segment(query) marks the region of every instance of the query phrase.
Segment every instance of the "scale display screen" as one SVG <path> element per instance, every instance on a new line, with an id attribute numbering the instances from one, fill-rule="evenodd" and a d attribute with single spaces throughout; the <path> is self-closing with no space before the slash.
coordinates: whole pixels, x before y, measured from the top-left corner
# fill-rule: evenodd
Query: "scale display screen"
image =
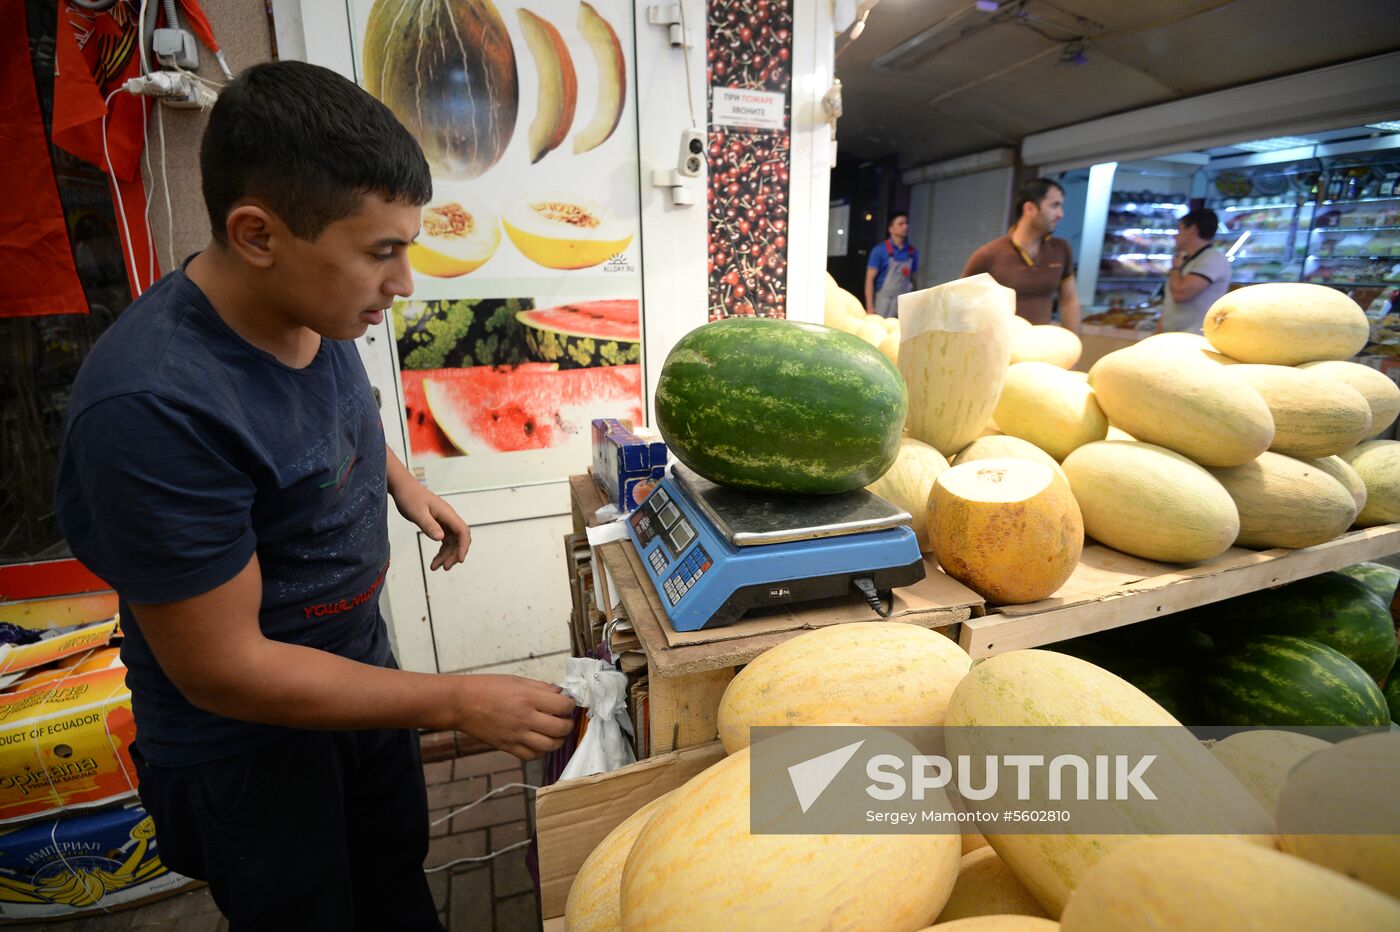
<path id="1" fill-rule="evenodd" d="M 673 562 L 697 538 L 694 528 L 663 488 L 658 488 L 629 519 L 637 542 L 645 549 L 658 535 L 664 544 L 668 555 Z"/>

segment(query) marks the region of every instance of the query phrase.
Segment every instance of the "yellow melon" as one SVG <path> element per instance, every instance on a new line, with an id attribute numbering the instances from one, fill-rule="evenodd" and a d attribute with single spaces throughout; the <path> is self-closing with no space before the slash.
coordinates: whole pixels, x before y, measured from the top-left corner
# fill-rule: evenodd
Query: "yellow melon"
<path id="1" fill-rule="evenodd" d="M 907 437 L 902 438 L 899 453 L 893 466 L 867 489 L 909 513 L 921 552 L 928 553 L 932 551 L 932 543 L 929 536 L 927 503 L 937 476 L 950 467 L 947 461 L 936 449 L 925 443 Z"/>
<path id="2" fill-rule="evenodd" d="M 633 845 L 655 812 L 672 794 L 667 793 L 647 803 L 614 828 L 588 856 L 580 867 L 570 888 L 565 909 L 565 922 L 570 932 L 614 932 L 621 928 L 621 887 L 623 867 Z"/>
<path id="3" fill-rule="evenodd" d="M 1082 354 L 1082 342 L 1074 332 L 1056 325 L 1037 325 L 1026 328 L 1019 328 L 1013 340 L 1011 359 L 1012 364 L 1031 361 L 1044 362 L 1066 370 L 1073 368 Z"/>
<path id="4" fill-rule="evenodd" d="M 934 631 L 899 622 L 858 622 L 834 625 L 801 634 L 761 654 L 741 670 L 727 686 L 718 711 L 718 734 L 727 752 L 732 753 L 749 745 L 751 727 L 844 724 L 895 726 L 929 726 L 941 724 L 951 691 L 971 666 L 971 659 L 952 639 Z"/>
<path id="5" fill-rule="evenodd" d="M 1356 502 L 1351 492 L 1330 474 L 1309 462 L 1266 451 L 1252 462 L 1241 466 L 1209 469 L 1211 473 L 1230 495 L 1238 510 L 1240 530 L 1235 542 L 1238 546 L 1256 548 L 1301 548 L 1323 543 L 1338 536 L 1351 526 L 1356 516 Z"/>
<path id="6" fill-rule="evenodd" d="M 875 929 L 910 932 L 928 925 L 945 904 L 956 878 L 959 853 L 957 834 L 791 834 L 750 832 L 750 751 L 746 747 L 695 776 L 660 807 L 634 845 L 624 867 L 622 887 L 622 930 L 653 932 L 733 932 L 737 929 Z M 760 771 L 755 779 L 789 781 L 786 771 Z M 760 757 L 764 762 L 781 756 L 773 751 Z"/>
<path id="7" fill-rule="evenodd" d="M 995 604 L 1028 603 L 1049 597 L 1071 576 L 1083 548 L 1084 530 L 1081 515 L 1067 482 L 1048 467 L 1024 459 L 982 459 L 951 468 L 936 479 L 929 503 L 929 530 L 933 551 L 944 571 Z"/>
<path id="8" fill-rule="evenodd" d="M 962 856 L 957 880 L 947 903 L 939 916 L 939 924 L 976 916 L 1005 915 L 1047 916 L 1046 912 L 990 847 L 983 847 Z"/>
<path id="9" fill-rule="evenodd" d="M 1229 549 L 1241 529 L 1238 508 L 1221 483 L 1207 471 L 1178 453 L 1146 442 L 1104 441 L 1080 447 L 1062 464 L 1082 513 L 1087 535 L 1108 546 L 1145 559 L 1184 563 L 1209 559 Z"/>
<path id="10" fill-rule="evenodd" d="M 1255 797 L 1268 812 L 1274 812 L 1291 768 L 1313 753 L 1330 746 L 1326 741 L 1309 735 L 1283 731 L 1260 729 L 1238 732 L 1212 745 L 1210 750 Z"/>
<path id="11" fill-rule="evenodd" d="M 1366 344 L 1370 327 L 1362 309 L 1351 297 L 1324 285 L 1301 283 L 1268 283 L 1245 286 L 1220 297 L 1208 310 L 1203 325 L 1204 335 L 1217 350 L 1240 362 L 1291 366 L 1315 360 L 1345 360 L 1359 352 Z"/>
<path id="12" fill-rule="evenodd" d="M 1367 492 L 1365 506 L 1357 516 L 1356 523 L 1360 528 L 1400 522 L 1400 441 L 1372 440 L 1360 444 L 1340 455 L 1358 474 L 1365 484 Z"/>
<path id="13" fill-rule="evenodd" d="M 1060 926 L 1066 932 L 1177 932 L 1190 929 L 1200 932 L 1277 932 L 1284 929 L 1338 932 L 1400 928 L 1400 901 L 1392 900 L 1344 876 L 1267 848 L 1228 839 L 1184 836 L 1149 839 L 1115 849 L 1089 871 L 1065 908 Z"/>
<path id="14" fill-rule="evenodd" d="M 999 428 L 1006 434 L 1023 439 L 1043 449 L 1059 462 L 1081 445 L 1105 438 L 1108 422 L 1088 384 L 1073 377 L 1049 362 L 1017 362 L 1010 366 L 993 417 Z"/>
<path id="15" fill-rule="evenodd" d="M 1358 363 L 1333 360 L 1325 360 L 1301 364 L 1299 368 L 1312 373 L 1343 382 L 1357 391 L 1367 400 L 1372 416 L 1370 437 L 1384 432 L 1395 420 L 1400 413 L 1400 386 L 1378 370 Z"/>
<path id="16" fill-rule="evenodd" d="M 1275 432 L 1269 450 L 1296 457 L 1319 457 L 1337 454 L 1351 448 L 1371 433 L 1371 409 L 1365 398 L 1348 384 L 1301 368 L 1272 365 L 1243 364 L 1229 368 L 1231 373 L 1244 379 L 1258 392 L 1268 406 L 1274 422 Z"/>

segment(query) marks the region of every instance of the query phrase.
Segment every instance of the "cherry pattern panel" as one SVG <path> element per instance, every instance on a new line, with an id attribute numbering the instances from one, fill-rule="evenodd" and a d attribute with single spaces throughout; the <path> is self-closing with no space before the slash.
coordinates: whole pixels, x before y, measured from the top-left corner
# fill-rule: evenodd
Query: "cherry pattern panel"
<path id="1" fill-rule="evenodd" d="M 708 0 L 707 73 L 709 91 L 708 256 L 710 320 L 736 316 L 786 317 L 787 230 L 790 159 L 793 0 Z M 730 88 L 765 92 L 781 100 L 781 128 L 763 129 L 734 125 L 716 119 L 715 92 Z"/>

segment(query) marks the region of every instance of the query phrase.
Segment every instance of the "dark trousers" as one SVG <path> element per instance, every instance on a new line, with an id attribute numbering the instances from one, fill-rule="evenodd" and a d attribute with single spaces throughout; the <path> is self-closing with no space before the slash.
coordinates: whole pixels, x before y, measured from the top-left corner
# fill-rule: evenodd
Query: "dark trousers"
<path id="1" fill-rule="evenodd" d="M 148 765 L 134 752 L 140 783 L 138 794 L 154 821 L 159 857 L 172 871 L 206 882 L 232 930 L 442 930 L 423 869 L 428 843 L 426 796 L 417 734 L 404 730 L 326 732 L 301 731 L 233 757 L 191 766 L 167 767 Z"/>

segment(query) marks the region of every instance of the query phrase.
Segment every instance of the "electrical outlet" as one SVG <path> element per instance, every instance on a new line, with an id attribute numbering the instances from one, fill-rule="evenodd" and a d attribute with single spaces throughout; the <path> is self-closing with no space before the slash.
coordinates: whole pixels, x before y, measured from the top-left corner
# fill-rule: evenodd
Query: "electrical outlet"
<path id="1" fill-rule="evenodd" d="M 152 50 L 158 59 L 164 61 L 172 61 L 181 68 L 193 71 L 199 67 L 198 49 L 194 37 L 189 31 L 182 29 L 161 28 L 155 30 L 152 39 Z"/>

